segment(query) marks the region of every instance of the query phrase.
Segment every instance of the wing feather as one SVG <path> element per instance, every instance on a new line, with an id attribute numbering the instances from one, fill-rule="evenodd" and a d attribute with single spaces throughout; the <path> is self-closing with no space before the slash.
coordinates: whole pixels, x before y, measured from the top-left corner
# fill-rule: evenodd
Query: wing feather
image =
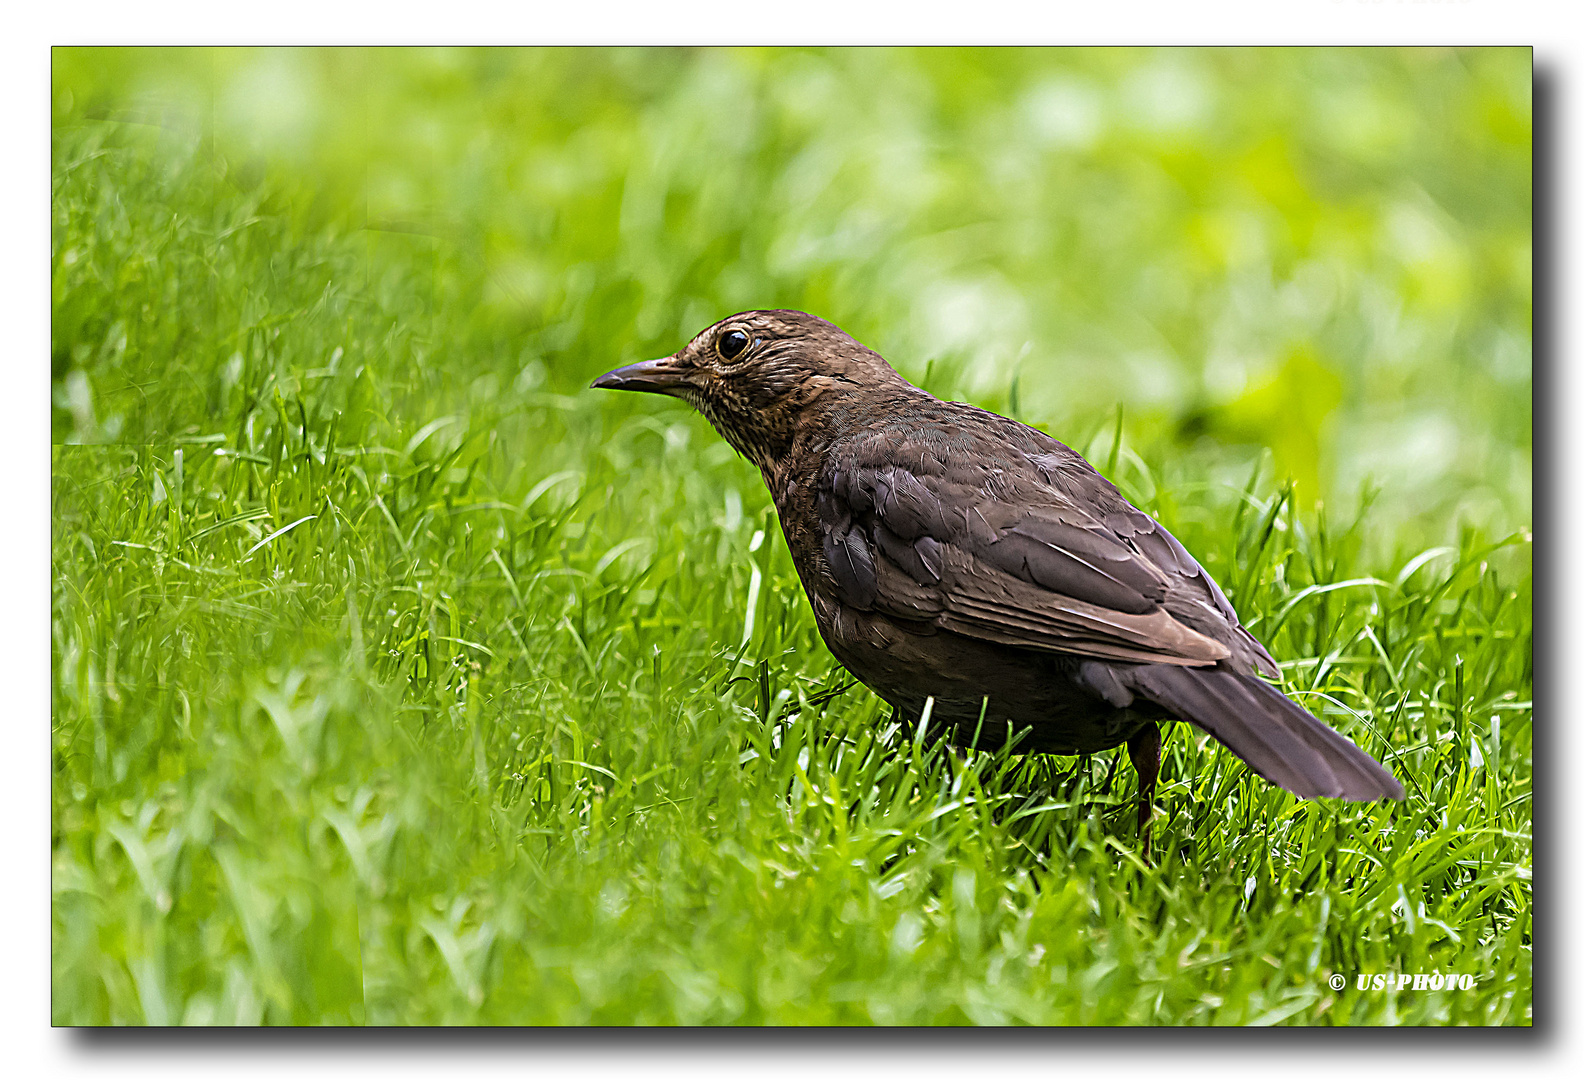
<path id="1" fill-rule="evenodd" d="M 1120 500 L 1116 510 L 1099 517 L 1073 502 L 1058 485 L 1040 484 L 1034 497 L 1013 502 L 988 495 L 984 485 L 937 471 L 920 474 L 882 458 L 868 463 L 861 452 L 848 452 L 822 475 L 816 494 L 828 570 L 845 604 L 991 641 L 1105 659 L 1195 666 L 1212 664 L 1231 655 L 1227 645 L 1178 618 L 1172 588 L 1199 579 L 1209 584 L 1203 607 L 1221 623 L 1224 600 L 1197 564 L 1157 523 Z"/>

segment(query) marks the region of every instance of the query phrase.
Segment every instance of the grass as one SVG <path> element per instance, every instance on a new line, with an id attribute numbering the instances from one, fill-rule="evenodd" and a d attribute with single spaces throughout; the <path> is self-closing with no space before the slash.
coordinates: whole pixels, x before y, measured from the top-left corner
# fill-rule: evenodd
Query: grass
<path id="1" fill-rule="evenodd" d="M 1409 792 L 1401 805 L 1305 803 L 1273 788 L 1190 728 L 1169 729 L 1155 826 L 1158 866 L 1138 861 L 1132 770 L 1111 754 L 1077 760 L 952 751 L 901 725 L 822 648 L 758 475 L 679 404 L 580 391 L 589 376 L 628 358 L 671 351 L 692 328 L 646 318 L 656 295 L 695 308 L 718 272 L 699 254 L 668 278 L 616 274 L 599 183 L 564 197 L 535 257 L 560 266 L 530 317 L 491 309 L 491 276 L 446 237 L 376 229 L 305 197 L 318 164 L 240 169 L 223 136 L 134 121 L 124 88 L 89 92 L 83 68 L 136 62 L 60 57 L 54 164 L 53 1020 L 60 1024 L 1530 1024 L 1532 1015 L 1532 581 L 1525 480 L 1510 491 L 1504 446 L 1526 444 L 1527 384 L 1475 375 L 1473 389 L 1410 370 L 1381 383 L 1345 376 L 1332 423 L 1362 430 L 1396 393 L 1411 411 L 1440 394 L 1474 393 L 1467 443 L 1484 448 L 1424 485 L 1317 503 L 1291 482 L 1306 451 L 1329 496 L 1350 475 L 1319 434 L 1269 458 L 1236 433 L 1257 425 L 1262 392 L 1174 417 L 1145 406 L 1093 408 L 1107 387 L 1060 407 L 1041 395 L 1065 368 L 1032 361 L 979 388 L 973 349 L 909 355 L 869 335 L 928 388 L 1023 414 L 1079 448 L 1198 555 L 1282 664 L 1290 691 L 1392 768 Z M 743 195 L 700 181 L 690 208 L 661 199 L 661 217 L 728 221 L 712 242 L 762 252 L 792 219 L 752 225 L 734 200 L 774 186 L 758 143 L 744 162 Z M 684 125 L 710 64 L 672 55 L 588 75 L 573 128 L 595 131 L 657 64 L 698 77 L 651 110 Z M 881 273 L 853 255 L 855 270 L 753 271 L 753 287 L 838 315 Z M 1528 316 L 1500 289 L 1486 315 L 1441 339 L 1475 351 Z M 1473 990 L 1358 990 L 1355 974 L 1468 973 Z M 962 61 L 919 58 L 917 79 L 979 99 L 929 67 Z M 573 78 L 552 53 L 536 60 L 535 86 Z M 1405 289 L 1407 312 L 1434 324 L 1435 295 Z M 875 295 L 876 319 L 901 316 L 895 291 Z"/>

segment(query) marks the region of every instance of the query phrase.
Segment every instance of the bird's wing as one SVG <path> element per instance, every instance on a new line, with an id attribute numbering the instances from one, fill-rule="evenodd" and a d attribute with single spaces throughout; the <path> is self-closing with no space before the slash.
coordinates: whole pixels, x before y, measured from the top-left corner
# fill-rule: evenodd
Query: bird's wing
<path id="1" fill-rule="evenodd" d="M 998 441 L 962 454 L 923 453 L 902 465 L 893 440 L 855 439 L 829 456 L 816 487 L 826 563 L 845 604 L 995 642 L 1098 658 L 1195 666 L 1212 664 L 1233 655 L 1227 641 L 1247 642 L 1258 666 L 1275 669 L 1264 650 L 1241 630 L 1230 604 L 1198 564 L 1161 525 L 1129 504 L 1075 453 L 1041 435 L 1059 453 L 1029 454 Z"/>

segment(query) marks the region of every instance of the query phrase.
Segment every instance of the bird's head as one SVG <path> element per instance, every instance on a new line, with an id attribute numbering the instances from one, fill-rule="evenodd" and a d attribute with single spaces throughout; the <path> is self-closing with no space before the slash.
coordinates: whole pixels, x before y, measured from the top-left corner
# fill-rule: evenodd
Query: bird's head
<path id="1" fill-rule="evenodd" d="M 842 412 L 841 399 L 874 387 L 917 392 L 879 356 L 830 323 L 796 310 L 757 310 L 735 314 L 705 329 L 674 355 L 618 368 L 595 379 L 592 387 L 661 393 L 684 399 L 706 417 L 725 439 L 762 469 L 769 469 L 790 447 L 799 430 L 825 423 Z"/>

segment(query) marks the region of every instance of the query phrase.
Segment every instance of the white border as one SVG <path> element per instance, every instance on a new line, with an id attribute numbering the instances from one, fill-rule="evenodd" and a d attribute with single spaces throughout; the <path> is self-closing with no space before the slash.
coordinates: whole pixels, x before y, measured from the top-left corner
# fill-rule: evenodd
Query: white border
<path id="1" fill-rule="evenodd" d="M 12 8 L 0 41 L 5 156 L 0 295 L 8 341 L 0 435 L 10 511 L 0 532 L 0 652 L 5 686 L 3 868 L 13 874 L 0 890 L 4 967 L 0 1007 L 6 1073 L 15 1076 L 260 1074 L 290 1069 L 299 1076 L 520 1075 L 526 1070 L 591 1075 L 669 1072 L 806 1077 L 810 1070 L 960 1077 L 1024 1066 L 1034 1075 L 1106 1075 L 1156 1067 L 1175 1077 L 1258 1074 L 1332 1079 L 1349 1071 L 1486 1077 L 1494 1069 L 1558 1074 L 1579 1051 L 1571 974 L 1582 969 L 1571 924 L 1579 889 L 1566 836 L 1584 836 L 1583 803 L 1565 789 L 1577 758 L 1579 711 L 1558 679 L 1555 711 L 1538 722 L 1560 793 L 1540 800 L 1551 845 L 1541 850 L 1565 865 L 1540 867 L 1542 928 L 1551 993 L 1536 1008 L 1548 1033 L 1532 1039 L 1407 1037 L 1175 1038 L 1154 1033 L 1028 1037 L 926 1034 L 865 1038 L 824 1033 L 632 1038 L 601 1034 L 422 1040 L 413 1037 L 96 1040 L 48 1028 L 48 387 L 48 47 L 53 44 L 250 43 L 557 43 L 1532 44 L 1556 85 L 1555 215 L 1546 225 L 1555 237 L 1554 416 L 1577 416 L 1583 407 L 1572 371 L 1568 313 L 1582 307 L 1569 269 L 1578 227 L 1567 203 L 1579 128 L 1573 103 L 1582 50 L 1573 5 L 1505 0 L 1297 0 L 1291 2 L 1127 0 L 1074 4 L 1008 2 L 869 4 L 846 0 L 769 3 L 585 2 L 563 5 L 465 0 L 341 4 L 292 0 L 250 5 L 83 1 Z M 1575 477 L 1581 475 L 1576 425 L 1558 423 L 1555 444 L 1538 450 L 1559 490 L 1536 493 L 1559 504 L 1552 522 L 1559 536 L 1582 536 Z M 1569 613 L 1584 609 L 1570 547 L 1556 540 L 1553 588 L 1558 640 L 1548 651 L 1569 677 L 1580 644 Z"/>

